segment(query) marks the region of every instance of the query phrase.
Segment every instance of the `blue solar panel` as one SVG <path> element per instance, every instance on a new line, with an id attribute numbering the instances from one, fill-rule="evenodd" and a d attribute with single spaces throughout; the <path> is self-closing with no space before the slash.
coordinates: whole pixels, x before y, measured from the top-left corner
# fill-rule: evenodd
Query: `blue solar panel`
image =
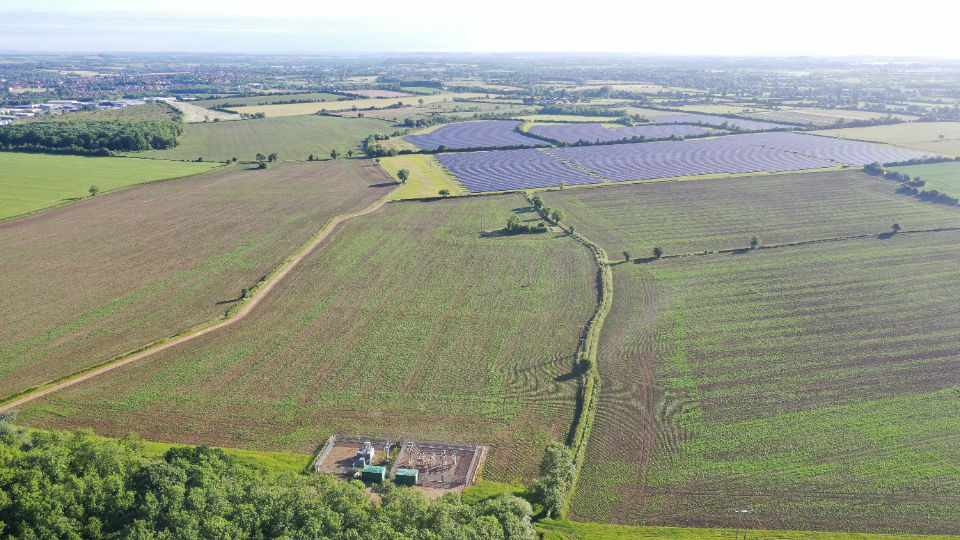
<path id="1" fill-rule="evenodd" d="M 512 131 L 521 121 L 511 120 L 493 120 L 489 121 L 464 122 L 446 125 L 426 134 L 405 136 L 406 140 L 426 150 L 436 150 L 441 146 L 452 149 L 501 147 L 506 146 L 543 146 L 548 144 L 535 138 Z"/>
<path id="2" fill-rule="evenodd" d="M 629 139 L 635 136 L 653 139 L 668 138 L 672 136 L 688 136 L 715 133 L 712 129 L 698 126 L 675 124 L 660 125 L 622 126 L 608 128 L 599 123 L 578 123 L 574 124 L 538 125 L 529 128 L 532 133 L 573 144 L 580 141 L 591 142 L 605 142 Z"/>

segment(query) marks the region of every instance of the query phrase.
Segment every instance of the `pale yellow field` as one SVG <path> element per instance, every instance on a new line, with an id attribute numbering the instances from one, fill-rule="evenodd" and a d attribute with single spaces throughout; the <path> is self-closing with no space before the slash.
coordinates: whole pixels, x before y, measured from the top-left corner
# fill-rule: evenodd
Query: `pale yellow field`
<path id="1" fill-rule="evenodd" d="M 182 112 L 185 123 L 191 123 L 212 122 L 216 119 L 222 121 L 241 120 L 241 115 L 228 113 L 204 108 L 188 102 L 182 102 L 178 101 L 170 104 Z"/>
<path id="2" fill-rule="evenodd" d="M 329 102 L 317 102 L 251 106 L 239 107 L 232 109 L 240 113 L 254 114 L 262 112 L 268 117 L 290 116 L 314 114 L 321 110 L 334 111 L 350 110 L 354 108 L 361 109 L 370 107 L 383 108 L 399 102 L 407 106 L 418 106 L 421 99 L 425 105 L 446 102 L 453 102 L 454 98 L 460 98 L 471 99 L 485 96 L 485 94 L 473 93 L 442 93 L 438 94 L 385 99 L 372 98 Z"/>
<path id="3" fill-rule="evenodd" d="M 757 110 L 756 107 L 752 107 L 733 104 L 704 104 L 700 105 L 687 105 L 676 107 L 675 108 L 688 112 L 710 114 L 740 114 L 749 111 Z"/>
<path id="4" fill-rule="evenodd" d="M 811 133 L 829 136 L 866 141 L 887 143 L 907 148 L 952 156 L 960 156 L 960 122 L 913 122 L 900 124 L 852 128 L 834 129 L 815 131 Z M 940 139 L 941 134 L 944 138 Z"/>
<path id="5" fill-rule="evenodd" d="M 411 172 L 408 181 L 393 191 L 388 197 L 392 200 L 396 200 L 427 197 L 437 197 L 440 189 L 448 189 L 451 195 L 463 195 L 469 193 L 453 176 L 450 172 L 443 168 L 433 155 L 419 154 L 411 154 L 400 156 L 381 158 L 380 166 L 396 180 L 398 170 L 405 168 Z"/>

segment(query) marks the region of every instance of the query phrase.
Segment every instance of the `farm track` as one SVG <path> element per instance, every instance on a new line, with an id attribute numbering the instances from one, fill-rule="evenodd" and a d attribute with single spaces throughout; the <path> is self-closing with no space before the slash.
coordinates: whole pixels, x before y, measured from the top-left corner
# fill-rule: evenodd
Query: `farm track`
<path id="1" fill-rule="evenodd" d="M 335 217 L 326 224 L 310 243 L 303 247 L 295 257 L 279 267 L 279 272 L 263 284 L 254 296 L 240 309 L 227 319 L 157 346 L 108 364 L 81 375 L 19 398 L 0 407 L 0 412 L 10 410 L 40 397 L 45 396 L 136 361 L 230 325 L 244 318 L 293 268 L 327 238 L 337 225 L 347 220 L 374 212 L 388 202 L 389 193 L 374 204 L 360 211 Z"/>

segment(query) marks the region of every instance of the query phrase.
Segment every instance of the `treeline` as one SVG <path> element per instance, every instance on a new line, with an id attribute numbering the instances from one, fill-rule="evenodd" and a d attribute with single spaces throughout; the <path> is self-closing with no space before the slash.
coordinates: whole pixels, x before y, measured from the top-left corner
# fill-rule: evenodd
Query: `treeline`
<path id="1" fill-rule="evenodd" d="M 145 120 L 141 121 L 87 121 L 83 122 L 53 121 L 21 123 L 0 127 L 0 149 L 24 151 L 47 151 L 107 155 L 113 152 L 130 152 L 157 149 L 166 149 L 176 146 L 178 137 L 183 133 L 182 123 L 169 120 Z"/>
<path id="2" fill-rule="evenodd" d="M 142 441 L 131 435 L 118 440 L 99 439 L 90 432 L 28 432 L 0 420 L 0 453 L 3 457 L 3 472 L 0 476 L 0 535 L 6 538 L 187 539 L 211 538 L 288 539 L 338 538 L 349 539 L 533 539 L 531 503 L 507 493 L 476 504 L 465 504 L 458 493 L 449 493 L 432 502 L 414 489 L 396 487 L 389 483 L 377 488 L 382 502 L 374 504 L 359 481 L 344 482 L 328 475 L 281 475 L 278 479 L 263 471 L 236 462 L 221 450 L 204 447 L 172 448 L 160 460 L 144 457 Z"/>
<path id="3" fill-rule="evenodd" d="M 592 106 L 577 104 L 554 104 L 542 106 L 537 114 L 575 115 L 583 116 L 620 117 L 628 117 L 627 113 L 625 109 Z"/>
<path id="4" fill-rule="evenodd" d="M 906 174 L 895 171 L 887 171 L 878 163 L 872 163 L 863 167 L 863 171 L 869 174 L 886 178 L 900 183 L 901 185 L 896 189 L 896 193 L 914 196 L 923 201 L 952 206 L 956 206 L 960 205 L 960 199 L 949 194 L 941 192 L 937 190 L 925 190 L 921 189 L 926 183 L 923 179 L 918 176 L 912 177 Z M 952 160 L 948 159 L 942 159 L 934 158 L 928 162 L 934 163 Z M 925 162 L 928 160 L 916 160 L 915 161 Z"/>

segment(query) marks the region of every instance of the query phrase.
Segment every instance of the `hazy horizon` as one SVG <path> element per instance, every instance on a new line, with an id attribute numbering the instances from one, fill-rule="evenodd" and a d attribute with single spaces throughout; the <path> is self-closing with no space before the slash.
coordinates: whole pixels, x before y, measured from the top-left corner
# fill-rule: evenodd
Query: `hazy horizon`
<path id="1" fill-rule="evenodd" d="M 650 55 L 730 56 L 899 57 L 960 58 L 960 43 L 943 39 L 951 33 L 956 7 L 946 2 L 920 1 L 907 13 L 866 2 L 839 3 L 815 0 L 794 8 L 769 10 L 769 3 L 756 0 L 737 0 L 725 3 L 689 2 L 679 5 L 639 5 L 635 2 L 605 2 L 602 9 L 573 11 L 547 4 L 529 5 L 497 0 L 484 4 L 484 9 L 461 8 L 432 0 L 401 5 L 380 0 L 365 3 L 361 14 L 352 6 L 324 6 L 293 0 L 274 1 L 266 14 L 263 7 L 218 0 L 200 3 L 175 0 L 134 10 L 121 0 L 94 0 L 81 4 L 64 0 L 46 0 L 15 9 L 0 3 L 0 51 L 11 53 L 126 52 L 243 53 L 285 53 L 289 54 L 401 52 L 498 53 L 502 52 L 615 53 Z"/>

